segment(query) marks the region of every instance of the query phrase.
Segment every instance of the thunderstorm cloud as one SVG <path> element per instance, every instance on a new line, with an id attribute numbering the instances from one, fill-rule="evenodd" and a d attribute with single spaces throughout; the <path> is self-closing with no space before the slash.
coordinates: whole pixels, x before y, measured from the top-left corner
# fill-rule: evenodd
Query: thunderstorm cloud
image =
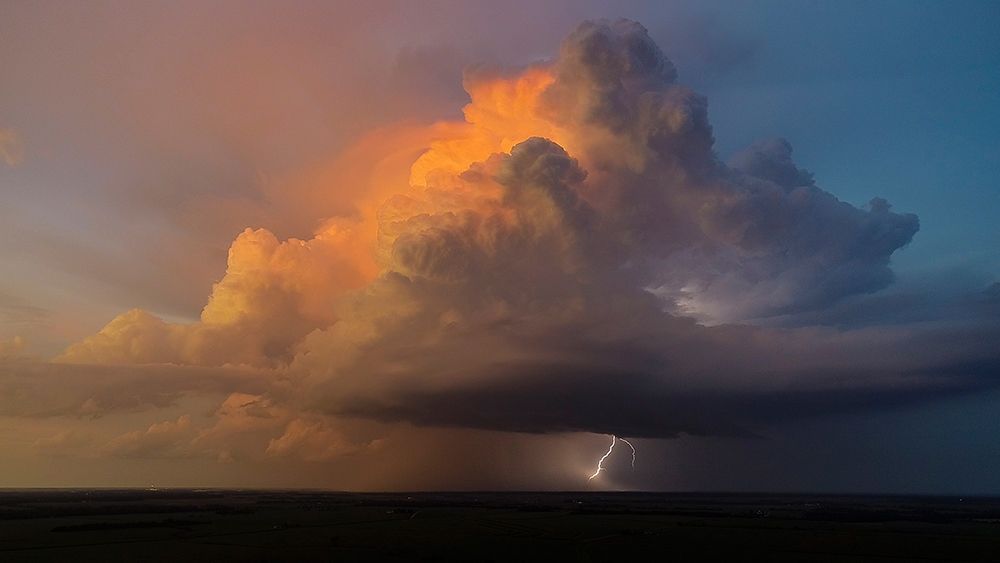
<path id="1" fill-rule="evenodd" d="M 668 437 L 680 434 L 749 435 L 761 424 L 912 401 L 994 385 L 1000 359 L 996 327 L 898 327 L 889 330 L 764 327 L 767 318 L 809 315 L 893 284 L 892 255 L 912 241 L 920 226 L 916 215 L 895 210 L 876 193 L 863 209 L 839 200 L 793 160 L 792 146 L 784 139 L 760 140 L 725 161 L 715 152 L 708 100 L 680 83 L 677 70 L 639 23 L 620 20 L 584 22 L 564 40 L 555 58 L 518 69 L 472 68 L 466 72 L 464 120 L 379 129 L 346 151 L 329 188 L 351 194 L 350 208 L 325 220 L 311 238 L 282 240 L 267 228 L 245 229 L 230 246 L 226 274 L 215 284 L 197 323 L 174 323 L 137 308 L 114 319 L 101 331 L 69 347 L 54 364 L 22 378 L 7 374 L 6 384 L 22 396 L 43 397 L 42 383 L 71 368 L 94 374 L 90 388 L 70 384 L 26 412 L 19 400 L 0 403 L 5 412 L 34 416 L 70 412 L 90 414 L 169 403 L 181 395 L 210 391 L 228 397 L 216 413 L 216 427 L 195 431 L 190 419 L 176 416 L 116 438 L 104 450 L 125 458 L 164 448 L 184 456 L 248 429 L 260 435 L 266 455 L 324 459 L 371 446 L 343 438 L 325 417 L 534 433 L 584 431 L 642 437 Z M 221 446 L 210 450 L 223 459 L 234 454 Z"/>

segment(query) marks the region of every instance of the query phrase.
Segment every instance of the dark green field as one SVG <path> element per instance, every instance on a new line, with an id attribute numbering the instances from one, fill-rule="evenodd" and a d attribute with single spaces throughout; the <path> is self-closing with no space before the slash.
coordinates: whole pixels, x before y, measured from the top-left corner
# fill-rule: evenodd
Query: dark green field
<path id="1" fill-rule="evenodd" d="M 302 491 L 142 490 L 71 490 L 39 491 L 0 491 L 0 562 L 31 561 L 521 561 L 733 560 L 739 561 L 1000 561 L 1000 500 L 980 498 L 621 493 L 411 493 L 361 494 Z"/>

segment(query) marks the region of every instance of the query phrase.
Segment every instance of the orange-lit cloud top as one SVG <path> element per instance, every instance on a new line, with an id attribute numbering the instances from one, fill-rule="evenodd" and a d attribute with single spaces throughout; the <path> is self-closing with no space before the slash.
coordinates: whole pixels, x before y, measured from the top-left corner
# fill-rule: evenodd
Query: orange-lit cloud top
<path id="1" fill-rule="evenodd" d="M 332 309 L 339 295 L 358 289 L 395 266 L 391 255 L 396 236 L 394 226 L 417 215 L 489 206 L 499 195 L 498 191 L 471 190 L 457 178 L 474 164 L 495 154 L 507 152 L 519 141 L 540 134 L 555 138 L 570 138 L 561 129 L 540 115 L 540 96 L 554 80 L 549 70 L 535 66 L 516 76 L 486 75 L 470 77 L 465 85 L 473 101 L 465 108 L 466 122 L 444 122 L 425 127 L 403 126 L 371 134 L 340 157 L 325 180 L 332 183 L 357 182 L 361 185 L 350 188 L 356 213 L 328 220 L 317 230 L 313 239 L 279 241 L 267 228 L 246 229 L 231 245 L 226 274 L 214 287 L 197 325 L 167 324 L 139 310 L 129 311 L 108 324 L 99 334 L 69 348 L 59 359 L 69 362 L 232 364 L 269 365 L 289 358 L 290 348 L 311 330 L 331 325 L 337 317 Z"/>
<path id="2" fill-rule="evenodd" d="M 226 273 L 214 287 L 198 323 L 174 325 L 137 309 L 119 316 L 97 334 L 69 347 L 58 360 L 68 363 L 238 365 L 268 368 L 284 383 L 280 398 L 307 412 L 523 431 L 588 430 L 627 435 L 671 435 L 677 432 L 736 432 L 747 422 L 809 409 L 801 400 L 832 389 L 831 401 L 849 401 L 858 393 L 891 392 L 906 369 L 952 362 L 954 356 L 923 349 L 891 365 L 874 349 L 898 350 L 913 346 L 909 335 L 761 329 L 750 326 L 704 326 L 818 309 L 849 295 L 879 290 L 891 282 L 890 256 L 917 233 L 917 217 L 893 212 L 877 197 L 866 210 L 846 204 L 815 185 L 812 175 L 793 164 L 790 144 L 780 139 L 757 142 L 725 164 L 716 159 L 705 99 L 677 82 L 674 68 L 639 23 L 622 21 L 584 23 L 565 40 L 555 60 L 510 72 L 479 70 L 467 73 L 464 85 L 471 99 L 461 121 L 391 127 L 370 133 L 318 175 L 323 187 L 306 204 L 337 201 L 338 214 L 325 221 L 310 240 L 279 240 L 266 228 L 244 230 L 231 245 Z M 301 418 L 266 448 L 275 454 L 336 437 L 316 419 Z M 188 430 L 181 419 L 147 433 Z M 146 439 L 145 434 L 122 439 L 121 449 Z"/>

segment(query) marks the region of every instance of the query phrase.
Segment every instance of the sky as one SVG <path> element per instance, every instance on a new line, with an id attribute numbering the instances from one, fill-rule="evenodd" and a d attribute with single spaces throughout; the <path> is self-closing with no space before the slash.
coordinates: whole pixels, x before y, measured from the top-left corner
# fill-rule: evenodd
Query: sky
<path id="1" fill-rule="evenodd" d="M 1000 494 L 1000 224 L 994 218 L 1000 199 L 1000 10 L 994 2 L 366 2 L 93 3 L 7 2 L 0 13 L 0 487 L 172 486 L 313 487 L 346 490 L 486 489 L 703 490 Z M 614 435 L 636 446 L 635 467 L 621 441 L 598 468 Z"/>

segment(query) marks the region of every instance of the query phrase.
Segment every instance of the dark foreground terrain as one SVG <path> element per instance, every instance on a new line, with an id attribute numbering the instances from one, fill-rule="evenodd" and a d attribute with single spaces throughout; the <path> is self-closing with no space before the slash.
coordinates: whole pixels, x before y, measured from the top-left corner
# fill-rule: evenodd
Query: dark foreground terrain
<path id="1" fill-rule="evenodd" d="M 0 561 L 526 561 L 618 561 L 651 560 L 682 561 L 1000 561 L 1000 499 L 927 497 L 870 497 L 731 494 L 577 493 L 446 493 L 362 494 L 294 491 L 174 490 L 0 490 Z"/>

